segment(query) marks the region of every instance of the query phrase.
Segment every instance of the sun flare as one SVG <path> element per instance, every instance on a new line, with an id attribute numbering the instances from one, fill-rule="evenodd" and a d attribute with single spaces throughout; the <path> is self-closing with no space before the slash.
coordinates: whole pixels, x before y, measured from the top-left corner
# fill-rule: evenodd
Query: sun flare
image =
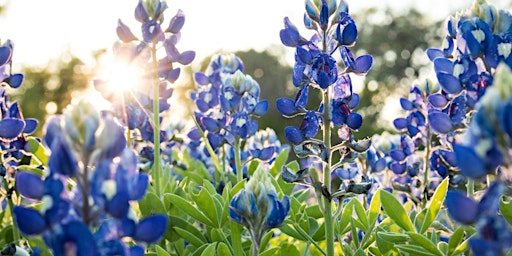
<path id="1" fill-rule="evenodd" d="M 115 90 L 123 90 L 121 91 L 134 90 L 140 82 L 140 71 L 135 67 L 126 63 L 119 62 L 114 64 L 108 82 L 110 87 Z"/>

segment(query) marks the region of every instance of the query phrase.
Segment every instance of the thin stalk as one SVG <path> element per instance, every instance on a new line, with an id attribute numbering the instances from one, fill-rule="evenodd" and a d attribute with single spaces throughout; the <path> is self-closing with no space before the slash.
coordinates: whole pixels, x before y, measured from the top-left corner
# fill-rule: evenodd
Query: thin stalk
<path id="1" fill-rule="evenodd" d="M 234 144 L 233 143 L 235 158 L 235 166 L 237 179 L 237 183 L 239 183 L 243 178 L 243 174 L 241 161 L 240 146 L 240 139 L 237 135 L 237 137 L 235 137 Z"/>
<path id="2" fill-rule="evenodd" d="M 427 127 L 426 142 L 425 149 L 424 164 L 424 168 L 423 172 L 424 172 L 423 182 L 424 186 L 424 190 L 423 192 L 425 197 L 422 201 L 423 206 L 425 207 L 428 200 L 427 196 L 428 196 L 429 177 L 430 163 L 429 158 L 430 160 L 431 148 L 431 140 L 432 136 L 430 127 L 428 125 Z"/>
<path id="3" fill-rule="evenodd" d="M 323 255 L 327 255 L 317 242 L 313 240 L 311 236 L 301 228 L 298 224 L 294 223 L 293 225 L 295 228 L 295 230 L 299 232 L 302 236 L 308 240 L 308 243 L 310 243 L 314 245 L 322 254 Z M 307 249 L 309 246 L 305 248 Z"/>
<path id="4" fill-rule="evenodd" d="M 152 174 L 153 182 L 155 186 L 155 190 L 158 196 L 161 194 L 160 187 L 160 122 L 159 111 L 160 113 L 159 104 L 159 94 L 158 71 L 158 62 L 156 54 L 156 46 L 154 43 L 151 48 L 152 62 L 152 74 L 153 96 L 153 128 L 154 154 L 154 158 L 153 163 Z"/>
<path id="5" fill-rule="evenodd" d="M 332 212 L 332 203 L 330 199 L 323 197 L 322 204 L 324 205 L 324 209 L 323 213 L 325 221 L 326 250 L 326 255 L 330 256 L 334 256 L 334 220 Z M 323 115 L 323 141 L 326 148 L 331 149 L 331 134 L 330 125 L 331 121 L 330 108 L 330 95 L 331 89 L 329 86 L 327 90 L 323 91 L 323 102 L 324 106 Z M 323 177 L 324 185 L 328 193 L 330 194 L 332 190 L 331 187 L 331 156 L 332 152 L 330 150 L 328 162 L 324 164 Z"/>

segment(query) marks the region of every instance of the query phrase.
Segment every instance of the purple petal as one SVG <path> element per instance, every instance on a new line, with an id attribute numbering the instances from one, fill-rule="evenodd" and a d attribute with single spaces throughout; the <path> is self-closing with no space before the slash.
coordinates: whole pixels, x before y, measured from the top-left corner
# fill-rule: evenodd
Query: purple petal
<path id="1" fill-rule="evenodd" d="M 19 193 L 23 196 L 32 199 L 41 199 L 45 192 L 45 188 L 44 183 L 39 176 L 30 172 L 24 171 L 18 171 L 16 175 L 16 188 Z"/>
<path id="2" fill-rule="evenodd" d="M 69 176 L 74 176 L 78 169 L 78 164 L 76 159 L 74 155 L 61 138 L 61 136 L 53 140 L 51 147 L 52 152 L 49 158 L 49 163 L 48 161 L 49 168 L 52 173 L 57 173 Z"/>
<path id="3" fill-rule="evenodd" d="M 11 60 L 12 52 L 12 51 L 11 47 L 7 46 L 4 46 L 0 47 L 0 67 L 4 66 L 6 64 Z"/>
<path id="4" fill-rule="evenodd" d="M 167 80 L 172 83 L 173 83 L 178 79 L 181 72 L 181 70 L 180 68 L 176 68 L 171 70 L 167 73 Z"/>
<path id="5" fill-rule="evenodd" d="M 454 63 L 448 59 L 444 58 L 439 58 L 435 60 L 434 61 L 434 69 L 436 73 L 440 73 L 453 74 L 453 71 Z"/>
<path id="6" fill-rule="evenodd" d="M 263 149 L 262 149 L 259 154 L 258 159 L 260 159 L 264 161 L 271 159 L 275 152 L 275 147 L 268 147 Z"/>
<path id="7" fill-rule="evenodd" d="M 359 94 L 354 93 L 350 99 L 349 103 L 348 101 L 348 106 L 350 109 L 354 109 L 358 105 L 360 101 L 360 97 Z"/>
<path id="8" fill-rule="evenodd" d="M 196 72 L 195 74 L 194 72 L 194 80 L 200 85 L 206 85 L 210 83 L 209 77 L 205 75 L 206 74 L 200 72 Z"/>
<path id="9" fill-rule="evenodd" d="M 43 216 L 37 211 L 33 209 L 15 206 L 13 210 L 17 226 L 22 233 L 26 235 L 34 235 L 41 234 L 46 228 L 46 223 Z"/>
<path id="10" fill-rule="evenodd" d="M 166 32 L 170 32 L 174 34 L 180 32 L 183 26 L 185 21 L 185 17 L 183 12 L 180 8 L 177 13 L 171 20 L 169 24 L 169 27 L 164 31 Z"/>
<path id="11" fill-rule="evenodd" d="M 458 222 L 465 224 L 471 224 L 475 222 L 477 218 L 478 212 L 477 205 L 475 201 L 468 197 L 464 194 L 458 191 L 452 190 L 448 190 L 446 197 L 446 205 L 448 209 L 448 212 L 451 218 Z"/>
<path id="12" fill-rule="evenodd" d="M 187 65 L 191 63 L 194 60 L 195 56 L 195 52 L 193 51 L 186 51 L 182 53 L 181 52 L 178 62 L 183 65 Z"/>
<path id="13" fill-rule="evenodd" d="M 399 162 L 404 160 L 406 156 L 404 152 L 402 150 L 394 149 L 389 151 L 389 155 L 394 161 L 398 161 Z"/>
<path id="14" fill-rule="evenodd" d="M 142 0 L 139 0 L 139 2 L 137 6 L 136 7 L 134 15 L 136 20 L 142 23 L 146 21 L 148 21 L 149 17 L 147 12 L 143 4 Z"/>
<path id="15" fill-rule="evenodd" d="M 440 134 L 446 134 L 452 130 L 453 128 L 452 122 L 449 116 L 445 113 L 438 111 L 433 111 L 428 114 L 428 121 L 433 131 Z"/>
<path id="16" fill-rule="evenodd" d="M 167 228 L 167 216 L 159 214 L 153 216 L 147 217 L 142 220 L 138 223 L 136 232 L 134 236 L 134 240 L 145 242 L 149 244 L 158 242 L 164 234 Z"/>
<path id="17" fill-rule="evenodd" d="M 460 145 L 455 144 L 453 147 L 454 149 L 457 165 L 460 169 L 461 173 L 466 176 L 472 178 L 479 178 L 487 174 L 487 172 L 484 163 L 480 157 L 476 153 L 472 148 L 466 146 Z"/>
<path id="18" fill-rule="evenodd" d="M 200 140 L 201 138 L 201 134 L 197 128 L 195 128 L 191 130 L 187 135 L 191 140 Z"/>
<path id="19" fill-rule="evenodd" d="M 20 119 L 10 118 L 6 118 L 0 121 L 0 139 L 10 140 L 14 139 L 20 135 L 23 131 L 25 127 L 25 123 L 24 121 Z"/>
<path id="20" fill-rule="evenodd" d="M 132 41 L 137 40 L 136 36 L 132 33 L 129 27 L 120 20 L 122 19 L 118 19 L 118 24 L 116 30 L 116 32 L 120 40 L 126 43 L 128 43 Z"/>

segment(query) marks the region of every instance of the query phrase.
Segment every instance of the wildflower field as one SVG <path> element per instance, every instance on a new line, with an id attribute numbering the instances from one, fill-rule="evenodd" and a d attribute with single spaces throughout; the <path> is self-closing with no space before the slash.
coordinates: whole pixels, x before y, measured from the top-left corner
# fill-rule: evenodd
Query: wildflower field
<path id="1" fill-rule="evenodd" d="M 107 109 L 101 109 L 89 99 L 77 98 L 60 113 L 41 120 L 23 115 L 19 102 L 9 100 L 9 93 L 23 87 L 24 76 L 13 68 L 14 43 L 4 39 L 0 48 L 0 175 L 0 255 L 192 255 L 196 256 L 225 255 L 512 255 L 512 13 L 479 0 L 449 17 L 443 25 L 444 39 L 424 52 L 432 64 L 435 79 L 414 82 L 398 103 L 404 115 L 394 117 L 393 132 L 362 138 L 357 136 L 366 117 L 357 110 L 366 103 L 353 88 L 353 78 L 371 73 L 375 56 L 354 50 L 360 30 L 345 0 L 305 0 L 304 20 L 292 20 L 284 15 L 278 36 L 287 50 L 294 53 L 294 65 L 290 75 L 295 97 L 281 96 L 274 103 L 261 97 L 262 88 L 271 85 L 259 84 L 251 75 L 244 72 L 244 60 L 232 53 L 215 53 L 204 70 L 193 70 L 194 89 L 187 95 L 192 102 L 193 123 L 180 128 L 163 121 L 176 106 L 170 104 L 175 82 L 195 60 L 196 53 L 179 44 L 186 18 L 183 10 L 171 15 L 164 0 L 134 1 L 134 18 L 140 27 L 130 27 L 121 19 L 113 30 L 120 39 L 113 46 L 114 58 L 128 67 L 118 79 L 131 86 L 124 91 L 112 86 L 113 79 L 94 78 L 93 87 L 109 104 Z M 285 141 L 280 141 L 271 125 L 260 127 L 257 119 L 268 114 L 271 105 L 283 116 Z M 37 127 L 42 127 L 42 136 L 34 135 Z M 311 32 L 306 36 L 299 27 Z"/>

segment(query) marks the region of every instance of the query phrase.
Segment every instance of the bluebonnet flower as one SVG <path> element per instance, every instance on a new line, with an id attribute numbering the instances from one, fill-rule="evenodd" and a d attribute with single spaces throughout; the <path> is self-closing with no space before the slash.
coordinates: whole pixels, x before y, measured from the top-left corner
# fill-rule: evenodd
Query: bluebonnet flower
<path id="1" fill-rule="evenodd" d="M 505 166 L 500 174 L 505 179 L 510 179 L 510 174 L 507 169 L 511 162 L 510 150 L 512 138 L 511 125 L 510 126 L 512 103 L 511 99 L 512 91 L 512 75 L 510 69 L 505 65 L 501 65 L 496 72 L 494 85 L 488 89 L 486 94 L 482 98 L 464 136 L 461 141 L 454 145 L 454 149 L 458 166 L 462 174 L 471 178 L 479 178 L 489 174 L 497 174 L 496 170 L 499 165 Z"/>
<path id="2" fill-rule="evenodd" d="M 95 87 L 108 101 L 112 102 L 112 111 L 124 126 L 128 127 L 130 134 L 137 136 L 144 142 L 148 142 L 154 145 L 165 142 L 172 139 L 173 135 L 165 132 L 160 126 L 162 119 L 162 113 L 170 108 L 169 100 L 173 92 L 172 84 L 178 79 L 181 72 L 179 65 L 188 65 L 195 59 L 195 51 L 180 52 L 176 47 L 181 37 L 181 30 L 185 21 L 184 13 L 180 10 L 172 17 L 168 23 L 164 24 L 164 13 L 167 8 L 166 1 L 146 1 L 140 0 L 135 9 L 135 19 L 142 24 L 140 36 L 135 35 L 128 26 L 119 19 L 116 31 L 119 39 L 114 45 L 113 50 L 117 63 L 127 64 L 134 69 L 134 73 L 139 74 L 138 81 L 133 81 L 136 85 L 128 91 L 121 91 L 108 85 L 109 81 L 98 79 L 94 81 Z M 140 143 L 133 146 L 141 150 L 147 147 L 147 143 Z M 156 154 L 160 156 L 160 148 Z M 155 135 L 155 126 L 158 130 Z M 154 141 L 158 137 L 159 142 Z"/>
<path id="3" fill-rule="evenodd" d="M 478 202 L 458 191 L 453 190 L 449 190 L 446 199 L 446 203 L 449 215 L 456 221 L 467 225 L 472 224 L 476 224 L 477 234 L 471 237 L 469 241 L 470 246 L 473 252 L 478 255 L 500 255 L 509 250 L 512 244 L 512 229 L 502 215 L 498 214 L 499 202 L 505 187 L 501 182 L 494 182 L 490 184 L 485 193 Z"/>
<path id="4" fill-rule="evenodd" d="M 353 92 L 349 73 L 364 74 L 371 68 L 372 58 L 369 54 L 355 59 L 348 47 L 354 46 L 357 36 L 357 29 L 353 20 L 348 13 L 348 7 L 345 2 L 328 1 L 314 2 L 307 1 L 304 23 L 307 28 L 316 32 L 309 40 L 301 36 L 297 29 L 288 18 L 284 19 L 285 28 L 279 32 L 283 45 L 296 48 L 294 70 L 292 76 L 293 84 L 300 89 L 295 99 L 281 98 L 276 101 L 277 110 L 286 117 L 303 116 L 303 119 L 299 127 L 290 126 L 285 129 L 286 138 L 294 145 L 300 145 L 299 150 L 304 150 L 303 143 L 308 143 L 315 138 L 322 125 L 330 126 L 323 120 L 322 113 L 325 104 L 330 104 L 330 113 L 332 125 L 336 127 L 349 127 L 351 131 L 361 128 L 363 118 L 352 110 L 359 104 L 359 96 Z M 311 88 L 319 89 L 323 93 L 329 93 L 330 102 L 324 102 L 315 110 L 306 109 Z M 345 70 L 339 70 L 337 61 L 334 55 L 338 48 Z M 350 141 L 351 137 L 348 135 L 341 139 Z"/>
<path id="5" fill-rule="evenodd" d="M 268 230 L 281 226 L 287 215 L 290 209 L 290 198 L 286 195 L 280 200 L 274 187 L 271 181 L 272 178 L 264 168 L 260 164 L 243 188 L 234 196 L 229 205 L 229 218 L 233 221 L 245 226 L 249 232 L 253 241 L 253 247 L 259 247 L 262 237 Z"/>
<path id="6" fill-rule="evenodd" d="M 195 118 L 199 126 L 204 132 L 210 146 L 217 152 L 224 147 L 225 157 L 234 172 L 237 172 L 235 162 L 235 150 L 239 150 L 241 161 L 248 161 L 255 158 L 265 161 L 271 161 L 275 156 L 276 139 L 271 137 L 272 143 L 264 142 L 260 135 L 256 135 L 258 128 L 257 120 L 252 119 L 264 115 L 268 110 L 268 100 L 260 100 L 260 86 L 251 76 L 243 74 L 243 64 L 239 57 L 232 54 L 219 54 L 213 56 L 205 73 L 197 72 L 194 76 L 198 90 L 191 95 L 199 111 L 195 111 Z M 201 140 L 200 132 L 195 129 L 189 133 L 189 137 L 194 140 Z M 246 148 L 240 148 L 240 140 L 246 141 Z M 210 155 L 204 151 L 198 154 Z"/>
<path id="7" fill-rule="evenodd" d="M 51 151 L 48 166 L 49 170 L 43 178 L 28 171 L 17 172 L 16 188 L 23 197 L 29 200 L 41 201 L 42 205 L 38 210 L 21 206 L 14 207 L 16 223 L 21 232 L 27 235 L 41 235 L 46 244 L 55 254 L 82 253 L 86 255 L 96 255 L 111 252 L 126 254 L 131 250 L 121 239 L 125 237 L 131 237 L 137 241 L 148 243 L 153 243 L 163 236 L 167 221 L 164 215 L 155 215 L 138 221 L 129 206 L 129 202 L 140 200 L 144 195 L 149 181 L 146 174 L 138 172 L 138 163 L 136 153 L 127 148 L 123 129 L 111 115 L 101 115 L 90 102 L 81 101 L 66 108 L 63 115 L 50 118 L 45 126 L 44 141 Z M 103 225 L 111 225 L 111 231 L 105 233 Z M 150 231 L 147 225 L 155 225 Z"/>

